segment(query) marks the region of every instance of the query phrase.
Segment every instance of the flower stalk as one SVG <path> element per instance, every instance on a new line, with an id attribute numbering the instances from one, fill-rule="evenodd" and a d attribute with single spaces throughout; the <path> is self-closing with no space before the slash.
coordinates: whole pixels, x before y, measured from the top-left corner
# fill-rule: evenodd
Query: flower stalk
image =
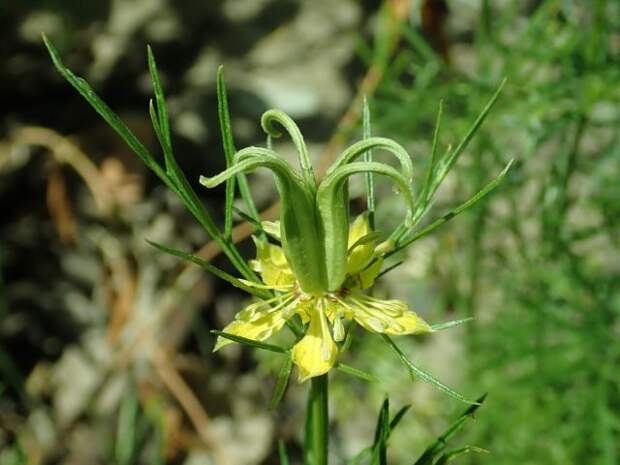
<path id="1" fill-rule="evenodd" d="M 307 410 L 308 420 L 305 426 L 310 430 L 306 432 L 307 445 L 306 443 L 306 461 L 305 465 L 327 465 L 328 461 L 328 445 L 329 441 L 328 426 L 328 374 L 312 378 L 309 394 Z"/>

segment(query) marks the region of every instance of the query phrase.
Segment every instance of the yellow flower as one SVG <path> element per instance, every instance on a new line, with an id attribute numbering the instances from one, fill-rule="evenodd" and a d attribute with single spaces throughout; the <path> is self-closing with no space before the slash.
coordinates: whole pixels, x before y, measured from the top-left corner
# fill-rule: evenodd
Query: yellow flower
<path id="1" fill-rule="evenodd" d="M 234 321 L 224 328 L 225 333 L 262 342 L 281 329 L 289 318 L 298 315 L 307 326 L 306 334 L 292 348 L 292 358 L 299 371 L 300 381 L 327 373 L 336 363 L 339 348 L 337 344 L 345 339 L 345 322 L 353 320 L 368 331 L 393 335 L 420 334 L 432 331 L 431 327 L 415 313 L 403 301 L 378 299 L 364 294 L 363 290 L 372 286 L 382 267 L 384 254 L 391 248 L 388 242 L 378 244 L 378 234 L 371 230 L 366 215 L 360 215 L 349 228 L 346 280 L 341 288 L 318 296 L 306 293 L 301 288 L 292 271 L 282 248 L 276 245 L 256 239 L 257 257 L 251 263 L 255 271 L 259 273 L 264 284 L 259 287 L 274 291 L 274 298 L 253 303 L 238 313 Z M 214 350 L 218 350 L 233 341 L 219 336 Z M 271 222 L 266 229 L 278 231 Z M 260 286 L 247 281 L 247 285 Z"/>

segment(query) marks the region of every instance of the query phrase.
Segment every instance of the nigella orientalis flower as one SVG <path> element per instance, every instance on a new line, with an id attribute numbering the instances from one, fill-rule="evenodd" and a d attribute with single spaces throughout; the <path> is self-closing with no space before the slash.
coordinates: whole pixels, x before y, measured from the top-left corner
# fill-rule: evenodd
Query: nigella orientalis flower
<path id="1" fill-rule="evenodd" d="M 385 254 L 392 250 L 394 242 L 390 239 L 380 242 L 378 233 L 372 231 L 366 215 L 361 215 L 349 226 L 348 180 L 353 174 L 372 173 L 390 177 L 404 197 L 408 209 L 407 220 L 411 216 L 414 206 L 411 184 L 412 166 L 410 157 L 402 147 L 390 139 L 371 137 L 354 144 L 344 151 L 328 170 L 322 180 L 317 183 L 302 135 L 293 120 L 281 111 L 269 110 L 263 115 L 262 126 L 270 137 L 280 136 L 273 123 L 278 123 L 288 132 L 296 146 L 301 170 L 297 171 L 275 151 L 269 148 L 249 147 L 236 152 L 231 167 L 212 178 L 201 177 L 201 183 L 207 187 L 214 187 L 239 174 L 264 166 L 273 172 L 281 202 L 280 222 L 263 222 L 263 229 L 276 244 L 263 239 L 254 238 L 257 250 L 256 259 L 251 262 L 253 269 L 260 274 L 262 284 L 243 281 L 247 286 L 272 291 L 272 297 L 254 302 L 236 315 L 235 320 L 224 328 L 224 333 L 256 341 L 263 341 L 282 328 L 289 319 L 298 316 L 305 326 L 305 333 L 292 349 L 292 358 L 299 370 L 301 380 L 325 374 L 336 364 L 339 348 L 338 344 L 345 339 L 345 322 L 354 321 L 368 331 L 392 335 L 420 334 L 432 331 L 431 327 L 411 310 L 404 301 L 376 299 L 367 294 L 381 270 Z M 373 148 L 380 148 L 393 154 L 400 164 L 400 171 L 385 163 L 357 160 L 361 155 Z M 233 341 L 219 336 L 215 351 Z"/>

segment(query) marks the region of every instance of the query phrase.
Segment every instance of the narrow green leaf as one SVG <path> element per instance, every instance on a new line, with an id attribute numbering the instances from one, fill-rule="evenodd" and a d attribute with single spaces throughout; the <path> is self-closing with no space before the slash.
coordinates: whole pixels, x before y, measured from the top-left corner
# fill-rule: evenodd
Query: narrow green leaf
<path id="1" fill-rule="evenodd" d="M 142 144 L 120 118 L 103 102 L 85 80 L 77 76 L 67 68 L 64 65 L 57 50 L 43 33 L 43 40 L 56 68 L 59 72 L 87 101 L 103 118 L 112 128 L 142 160 L 147 166 L 151 169 L 163 180 L 167 182 L 167 178 L 163 170 L 143 144 Z"/>
<path id="2" fill-rule="evenodd" d="M 218 114 L 221 134 L 227 168 L 230 168 L 234 162 L 235 149 L 231 125 L 223 71 L 223 66 L 219 65 L 217 72 L 217 88 Z M 237 177 L 235 176 L 226 180 L 225 189 L 225 222 L 224 235 L 226 239 L 230 239 L 232 231 L 233 209 L 233 205 L 235 193 L 235 185 Z"/>
<path id="3" fill-rule="evenodd" d="M 293 365 L 292 357 L 289 354 L 285 359 L 281 367 L 276 384 L 270 403 L 270 408 L 272 411 L 276 409 L 280 403 L 288 385 L 289 380 Z"/>
<path id="4" fill-rule="evenodd" d="M 210 263 L 196 256 L 150 240 L 146 239 L 148 244 L 162 251 L 191 262 L 201 267 L 219 278 L 228 282 L 234 286 L 241 289 L 250 294 L 262 298 L 267 298 L 270 294 L 264 290 L 251 287 L 247 285 L 237 278 L 226 272 L 216 267 Z"/>
<path id="5" fill-rule="evenodd" d="M 171 146 L 166 141 L 159 120 L 158 114 L 152 99 L 149 99 L 149 113 L 155 134 L 164 154 L 164 158 L 166 174 L 172 185 L 171 188 L 181 199 L 188 208 L 193 212 L 195 208 L 193 204 L 193 200 L 189 195 L 179 177 L 178 173 L 180 170 L 174 158 Z"/>
<path id="6" fill-rule="evenodd" d="M 431 444 L 414 464 L 415 465 L 433 465 L 437 456 L 446 448 L 448 442 L 457 432 L 461 430 L 466 423 L 473 417 L 473 415 L 482 404 L 486 397 L 486 393 L 477 399 L 477 404 L 469 406 L 442 435 L 437 438 L 435 442 Z"/>
<path id="7" fill-rule="evenodd" d="M 455 458 L 461 455 L 466 454 L 473 452 L 482 453 L 489 453 L 489 451 L 485 449 L 479 447 L 473 446 L 465 446 L 460 448 L 444 453 L 440 456 L 434 465 L 445 465 Z"/>
<path id="8" fill-rule="evenodd" d="M 431 325 L 431 327 L 434 331 L 438 331 L 450 328 L 461 325 L 462 324 L 470 322 L 474 320 L 474 318 L 470 317 L 468 317 L 468 318 L 450 321 Z"/>
<path id="9" fill-rule="evenodd" d="M 224 76 L 223 66 L 219 66 L 217 73 L 217 89 L 218 113 L 220 129 L 227 167 L 232 166 L 234 155 L 236 151 L 233 134 L 228 103 L 228 99 Z M 225 211 L 227 215 L 231 211 L 235 188 L 235 178 L 239 188 L 240 194 L 246 206 L 248 213 L 255 221 L 259 221 L 259 215 L 252 196 L 249 187 L 245 174 L 241 173 L 229 180 L 226 185 L 226 200 Z M 232 229 L 232 215 L 228 215 L 225 220 L 225 231 L 228 225 L 228 238 L 231 233 Z"/>
<path id="10" fill-rule="evenodd" d="M 290 465 L 290 462 L 287 450 L 286 451 L 286 446 L 283 440 L 279 440 L 278 443 L 278 449 L 280 461 L 280 465 Z"/>
<path id="11" fill-rule="evenodd" d="M 255 348 L 273 352 L 286 354 L 290 351 L 283 347 L 262 342 L 253 340 L 243 337 L 231 334 L 216 330 L 211 330 L 211 333 L 229 340 L 245 345 Z"/>
<path id="12" fill-rule="evenodd" d="M 413 225 L 414 225 L 423 217 L 425 212 L 428 210 L 433 193 L 431 187 L 433 183 L 433 176 L 435 172 L 437 163 L 437 153 L 439 137 L 443 112 L 443 100 L 440 100 L 433 137 L 431 151 L 431 155 L 423 188 L 418 198 L 418 200 L 414 214 Z"/>
<path id="13" fill-rule="evenodd" d="M 442 161 L 439 174 L 440 182 L 451 168 L 468 145 L 471 140 L 486 118 L 491 109 L 494 105 L 503 89 L 507 81 L 505 77 L 474 122 L 469 130 L 461 141 L 454 150 L 445 157 Z"/>
<path id="14" fill-rule="evenodd" d="M 348 351 L 352 343 L 353 337 L 353 333 L 357 325 L 353 324 L 349 324 L 346 332 L 345 339 L 340 349 L 340 353 L 344 353 L 344 352 Z"/>
<path id="15" fill-rule="evenodd" d="M 342 372 L 358 378 L 368 382 L 374 383 L 378 383 L 381 381 L 377 377 L 372 374 L 345 364 L 339 362 L 336 366 L 337 369 Z"/>
<path id="16" fill-rule="evenodd" d="M 474 205 L 495 189 L 504 179 L 514 160 L 510 160 L 510 161 L 498 176 L 490 182 L 472 197 L 449 212 L 398 244 L 398 246 L 392 251 L 385 255 L 389 256 L 399 251 L 428 234 L 449 221 L 459 214 L 463 212 Z"/>
<path id="17" fill-rule="evenodd" d="M 365 178 L 367 198 L 368 219 L 371 229 L 375 230 L 375 198 L 373 173 L 369 172 L 365 174 Z M 367 98 L 364 95 L 363 104 L 363 139 L 368 139 L 372 136 L 371 131 L 370 110 Z M 372 149 L 370 149 L 364 153 L 364 161 L 371 162 L 373 161 Z"/>
<path id="18" fill-rule="evenodd" d="M 477 404 L 477 402 L 469 400 L 454 390 L 439 381 L 425 371 L 414 365 L 404 353 L 393 341 L 389 336 L 383 334 L 382 337 L 395 352 L 401 361 L 409 370 L 411 374 L 428 383 L 434 386 L 441 391 L 459 401 L 469 404 Z"/>
<path id="19" fill-rule="evenodd" d="M 390 434 L 389 405 L 389 400 L 387 397 L 383 403 L 380 411 L 375 432 L 373 447 L 373 452 L 371 460 L 371 465 L 387 465 L 387 440 Z"/>
<path id="20" fill-rule="evenodd" d="M 404 260 L 401 260 L 391 265 L 380 272 L 375 279 L 375 280 L 378 279 L 391 271 L 395 269 L 404 263 Z"/>
<path id="21" fill-rule="evenodd" d="M 165 144 L 170 148 L 172 147 L 168 116 L 166 106 L 164 95 L 160 80 L 154 55 L 150 46 L 147 46 L 147 59 L 157 105 L 158 121 Z"/>
<path id="22" fill-rule="evenodd" d="M 119 465 L 131 465 L 136 452 L 136 435 L 138 408 L 139 406 L 138 401 L 134 393 L 130 391 L 124 396 L 120 406 L 118 421 L 117 434 L 115 446 L 115 452 L 116 460 Z"/>
<path id="23" fill-rule="evenodd" d="M 404 416 L 408 411 L 411 407 L 411 405 L 406 405 L 399 410 L 393 418 L 390 423 L 390 433 L 396 428 Z"/>
<path id="24" fill-rule="evenodd" d="M 259 221 L 255 219 L 255 218 L 236 207 L 233 206 L 233 211 L 238 215 L 245 221 L 253 225 L 256 231 L 261 233 L 265 233 L 262 222 Z"/>

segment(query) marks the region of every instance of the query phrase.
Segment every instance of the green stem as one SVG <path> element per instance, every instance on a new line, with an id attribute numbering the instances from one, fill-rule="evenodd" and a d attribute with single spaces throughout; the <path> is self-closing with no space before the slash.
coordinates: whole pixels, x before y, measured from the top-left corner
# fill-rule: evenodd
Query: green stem
<path id="1" fill-rule="evenodd" d="M 326 374 L 321 376 L 312 378 L 310 391 L 308 401 L 308 408 L 307 413 L 308 417 L 306 425 L 306 459 L 307 465 L 327 465 L 328 459 L 328 375 Z"/>

